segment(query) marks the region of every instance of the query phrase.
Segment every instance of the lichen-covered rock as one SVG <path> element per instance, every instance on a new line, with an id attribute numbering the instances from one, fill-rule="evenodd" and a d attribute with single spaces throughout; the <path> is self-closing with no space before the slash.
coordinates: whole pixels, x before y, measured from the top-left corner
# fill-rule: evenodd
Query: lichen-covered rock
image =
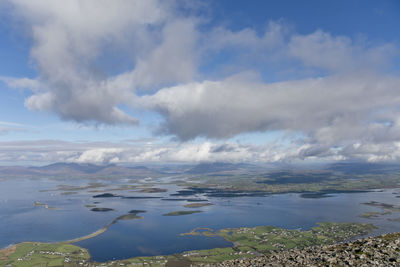
<path id="1" fill-rule="evenodd" d="M 384 235 L 377 237 L 371 237 L 350 242 L 327 246 L 320 246 L 310 247 L 303 249 L 295 249 L 284 251 L 274 252 L 273 254 L 249 259 L 241 259 L 231 260 L 216 264 L 210 264 L 194 265 L 206 267 L 217 266 L 228 267 L 232 266 L 245 267 L 252 266 L 256 267 L 261 266 L 396 266 L 400 267 L 400 233 L 393 233 Z"/>

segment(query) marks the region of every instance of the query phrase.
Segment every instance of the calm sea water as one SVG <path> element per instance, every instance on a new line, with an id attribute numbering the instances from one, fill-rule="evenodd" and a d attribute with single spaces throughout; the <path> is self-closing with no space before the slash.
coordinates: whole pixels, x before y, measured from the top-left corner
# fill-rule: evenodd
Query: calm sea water
<path id="1" fill-rule="evenodd" d="M 53 189 L 62 184 L 85 186 L 92 181 L 81 180 L 71 181 L 41 179 L 37 180 L 21 179 L 0 180 L 0 247 L 24 241 L 33 241 L 52 242 L 68 240 L 89 234 L 107 225 L 117 217 L 126 214 L 131 210 L 144 210 L 148 212 L 139 214 L 144 219 L 134 220 L 122 220 L 113 225 L 104 233 L 96 237 L 76 243 L 78 245 L 88 249 L 94 260 L 101 261 L 128 258 L 137 256 L 162 255 L 177 253 L 189 250 L 231 246 L 231 244 L 221 238 L 212 238 L 197 236 L 179 236 L 197 227 L 207 227 L 216 229 L 247 226 L 270 225 L 293 229 L 308 229 L 315 226 L 317 222 L 331 221 L 336 222 L 355 222 L 372 223 L 379 228 L 373 234 L 400 231 L 400 222 L 389 221 L 388 218 L 400 218 L 400 212 L 372 219 L 361 218 L 358 216 L 367 211 L 375 211 L 382 212 L 380 208 L 362 205 L 363 202 L 376 201 L 400 206 L 400 200 L 395 193 L 399 193 L 400 189 L 394 189 L 363 193 L 334 194 L 327 198 L 311 199 L 301 198 L 300 194 L 281 194 L 264 197 L 208 198 L 215 205 L 193 209 L 185 208 L 186 201 L 165 201 L 158 199 L 92 198 L 96 193 L 83 190 L 73 195 L 61 195 L 62 191 L 39 191 Z M 163 184 L 155 186 L 168 189 L 166 193 L 139 193 L 129 190 L 109 192 L 126 196 L 156 196 L 171 198 L 170 194 L 182 189 L 174 185 Z M 181 210 L 200 210 L 204 212 L 183 216 L 161 216 L 166 213 Z M 98 200 L 97 207 L 113 208 L 115 210 L 107 212 L 94 212 L 85 206 Z M 36 200 L 58 209 L 53 210 L 33 205 Z M 124 185 L 127 181 L 112 182 L 105 191 L 115 187 L 119 183 Z M 206 198 L 199 194 L 196 198 Z"/>

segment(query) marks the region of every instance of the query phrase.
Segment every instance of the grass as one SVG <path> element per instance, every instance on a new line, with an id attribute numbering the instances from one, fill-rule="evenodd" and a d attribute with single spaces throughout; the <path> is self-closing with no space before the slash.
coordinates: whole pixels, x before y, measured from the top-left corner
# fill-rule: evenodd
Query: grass
<path id="1" fill-rule="evenodd" d="M 175 211 L 164 214 L 162 215 L 165 216 L 177 216 L 188 215 L 196 213 L 198 213 L 203 212 L 199 210 L 195 210 L 193 211 Z"/>
<path id="2" fill-rule="evenodd" d="M 220 259 L 233 259 L 239 257 L 253 257 L 256 255 L 267 254 L 277 250 L 296 248 L 303 248 L 309 246 L 331 244 L 357 236 L 367 234 L 373 230 L 374 226 L 370 224 L 346 223 L 320 223 L 319 226 L 313 228 L 307 231 L 281 229 L 273 226 L 262 226 L 251 228 L 241 228 L 225 229 L 214 231 L 208 228 L 200 228 L 194 229 L 190 232 L 181 235 L 191 235 L 220 236 L 233 243 L 234 247 L 226 250 L 214 249 L 210 250 L 198 251 L 198 255 L 194 255 L 189 257 L 193 262 L 219 262 Z"/>
<path id="3" fill-rule="evenodd" d="M 385 212 L 366 212 L 360 215 L 359 217 L 364 218 L 377 218 L 381 216 L 391 214 L 390 210 Z"/>
<path id="4" fill-rule="evenodd" d="M 181 235 L 203 235 L 211 237 L 216 236 L 220 236 L 233 243 L 234 247 L 217 248 L 206 250 L 191 251 L 175 255 L 165 256 L 139 257 L 122 260 L 116 260 L 103 263 L 89 262 L 90 256 L 87 250 L 71 244 L 65 243 L 49 243 L 25 242 L 5 249 L 0 251 L 0 266 L 20 267 L 41 266 L 90 266 L 129 266 L 188 266 L 192 263 L 214 263 L 226 260 L 246 257 L 247 258 L 269 253 L 276 250 L 289 249 L 294 247 L 301 248 L 314 245 L 331 244 L 370 232 L 374 227 L 370 224 L 344 223 L 320 223 L 319 226 L 313 228 L 307 231 L 293 230 L 288 230 L 270 226 L 262 226 L 250 228 L 228 228 L 215 231 L 209 228 L 197 228 L 188 233 Z"/>
<path id="5" fill-rule="evenodd" d="M 400 176 L 397 172 L 381 174 L 372 173 L 374 174 L 351 174 L 350 178 L 348 174 L 339 172 L 323 172 L 316 174 L 312 171 L 305 171 L 303 172 L 290 172 L 282 174 L 241 174 L 225 176 L 201 175 L 192 177 L 190 182 L 181 181 L 178 185 L 193 188 L 214 188 L 217 186 L 222 191 L 228 193 L 236 190 L 244 192 L 261 191 L 272 194 L 279 193 L 287 193 L 291 192 L 304 193 L 303 197 L 310 198 L 328 197 L 327 192 L 347 192 L 397 187 L 400 182 Z"/>
<path id="6" fill-rule="evenodd" d="M 0 265 L 3 266 L 23 267 L 38 266 L 76 266 L 80 263 L 86 263 L 90 257 L 87 250 L 70 244 L 54 243 L 55 244 L 45 243 L 25 242 L 17 245 L 16 246 L 15 252 L 9 255 L 4 259 L 0 260 Z"/>
<path id="7" fill-rule="evenodd" d="M 207 206 L 214 205 L 211 203 L 190 203 L 192 204 L 188 204 L 184 205 L 184 207 L 189 208 L 195 208 Z"/>

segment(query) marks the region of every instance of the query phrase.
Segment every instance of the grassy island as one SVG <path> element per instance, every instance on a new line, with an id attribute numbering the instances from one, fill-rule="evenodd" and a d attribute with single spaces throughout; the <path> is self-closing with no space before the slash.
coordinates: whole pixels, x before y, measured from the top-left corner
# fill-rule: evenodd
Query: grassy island
<path id="1" fill-rule="evenodd" d="M 199 210 L 195 210 L 193 211 L 178 211 L 170 212 L 162 215 L 165 216 L 177 216 L 188 215 L 196 213 L 198 213 L 203 212 Z"/>
<path id="2" fill-rule="evenodd" d="M 111 211 L 115 210 L 111 208 L 106 208 L 100 207 L 98 208 L 92 208 L 91 211 L 98 212 L 105 212 Z"/>
<path id="3" fill-rule="evenodd" d="M 211 203 L 190 203 L 192 204 L 188 204 L 184 205 L 184 207 L 189 208 L 195 208 L 207 206 L 214 205 Z"/>
<path id="4" fill-rule="evenodd" d="M 137 192 L 144 193 L 159 193 L 166 192 L 169 190 L 162 188 L 145 188 L 140 190 Z"/>
<path id="5" fill-rule="evenodd" d="M 400 206 L 396 206 L 391 204 L 384 203 L 373 201 L 369 201 L 371 202 L 361 203 L 361 204 L 374 207 L 380 208 L 383 211 L 381 212 L 369 211 L 362 214 L 359 217 L 371 219 L 373 218 L 377 218 L 381 216 L 387 215 L 400 212 Z M 387 220 L 392 220 L 393 222 L 393 219 L 389 219 Z"/>

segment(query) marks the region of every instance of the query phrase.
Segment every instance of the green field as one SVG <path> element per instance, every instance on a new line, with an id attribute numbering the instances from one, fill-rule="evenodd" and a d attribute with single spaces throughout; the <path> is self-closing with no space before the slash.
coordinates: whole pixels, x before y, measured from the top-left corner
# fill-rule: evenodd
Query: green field
<path id="1" fill-rule="evenodd" d="M 90 256 L 87 250 L 70 244 L 54 243 L 56 244 L 29 242 L 24 242 L 15 246 L 15 251 L 6 256 L 4 251 L 0 252 L 0 266 L 6 266 L 27 267 L 34 266 L 87 266 Z M 9 249 L 14 250 L 13 246 Z"/>
<path id="2" fill-rule="evenodd" d="M 370 224 L 346 223 L 320 223 L 318 226 L 306 231 L 283 229 L 271 226 L 262 226 L 250 228 L 233 228 L 223 229 L 215 231 L 209 228 L 197 228 L 188 233 L 183 233 L 182 236 L 193 235 L 204 235 L 210 237 L 220 236 L 233 243 L 233 247 L 221 248 L 217 248 L 208 250 L 190 251 L 179 254 L 167 256 L 138 257 L 124 260 L 117 260 L 104 263 L 89 262 L 90 256 L 87 250 L 67 243 L 52 243 L 24 242 L 0 251 L 0 266 L 20 267 L 37 266 L 188 266 L 192 263 L 221 262 L 225 260 L 245 257 L 248 258 L 270 253 L 272 251 L 289 249 L 295 247 L 300 248 L 317 245 L 331 244 L 369 233 L 375 228 Z"/>
<path id="3" fill-rule="evenodd" d="M 210 174 L 208 175 L 198 175 L 190 178 L 190 182 L 180 181 L 179 185 L 189 188 L 200 189 L 205 189 L 218 188 L 219 193 L 239 193 L 264 192 L 268 194 L 285 193 L 295 192 L 300 193 L 313 193 L 303 196 L 310 198 L 326 197 L 326 194 L 342 192 L 354 192 L 373 189 L 396 188 L 400 185 L 400 173 L 394 172 L 382 174 L 362 174 L 354 173 L 350 174 L 338 172 L 318 171 L 299 171 L 297 172 L 291 172 L 244 174 L 235 174 L 223 176 Z"/>
<path id="4" fill-rule="evenodd" d="M 189 208 L 196 208 L 208 206 L 213 205 L 212 203 L 190 203 L 192 204 L 188 204 L 184 205 L 184 207 Z"/>
<path id="5" fill-rule="evenodd" d="M 370 224 L 344 223 L 319 223 L 319 226 L 313 228 L 307 231 L 281 229 L 273 226 L 262 226 L 251 228 L 234 228 L 222 229 L 217 231 L 207 228 L 197 228 L 188 233 L 181 234 L 184 235 L 202 235 L 211 237 L 216 236 L 220 236 L 233 243 L 233 248 L 216 249 L 200 251 L 192 251 L 187 253 L 186 256 L 193 261 L 198 262 L 219 262 L 222 258 L 223 260 L 244 257 L 252 257 L 264 254 L 271 253 L 271 251 L 282 250 L 294 248 L 301 248 L 309 246 L 320 245 L 333 244 L 340 241 L 344 241 L 350 238 L 366 234 L 373 230 L 374 226 Z"/>

